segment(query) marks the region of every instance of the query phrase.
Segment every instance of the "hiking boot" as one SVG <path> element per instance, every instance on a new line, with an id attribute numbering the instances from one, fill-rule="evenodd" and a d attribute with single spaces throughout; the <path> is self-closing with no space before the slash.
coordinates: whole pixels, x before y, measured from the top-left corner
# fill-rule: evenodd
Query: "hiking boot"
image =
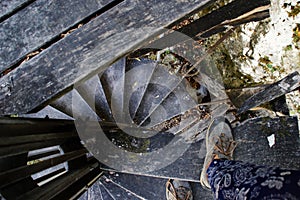
<path id="1" fill-rule="evenodd" d="M 232 160 L 232 158 L 233 152 L 236 146 L 236 142 L 234 140 L 233 142 L 232 129 L 230 123 L 226 118 L 222 117 L 218 117 L 213 120 L 209 126 L 208 129 L 206 137 L 206 149 L 207 151 L 203 167 L 200 178 L 200 182 L 204 187 L 211 188 L 211 187 L 208 181 L 207 174 L 207 170 L 211 162 L 215 159 L 225 159 Z"/>
<path id="2" fill-rule="evenodd" d="M 193 200 L 192 191 L 189 183 L 187 182 L 177 180 L 169 179 L 167 183 L 166 184 L 166 196 L 167 200 Z"/>

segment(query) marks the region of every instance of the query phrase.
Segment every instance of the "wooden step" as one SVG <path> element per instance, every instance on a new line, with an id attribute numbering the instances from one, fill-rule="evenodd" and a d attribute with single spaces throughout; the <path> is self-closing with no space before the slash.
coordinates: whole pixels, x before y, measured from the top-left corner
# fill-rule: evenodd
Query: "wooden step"
<path id="1" fill-rule="evenodd" d="M 49 199 L 53 197 L 60 197 L 57 199 L 65 199 L 60 196 L 71 197 L 83 188 L 93 179 L 98 176 L 99 172 L 98 162 L 95 158 L 87 157 L 88 151 L 83 147 L 77 134 L 74 122 L 69 120 L 20 118 L 1 118 L 0 120 L 2 131 L 0 138 L 1 143 L 0 146 L 0 182 L 1 194 L 8 199 Z"/>
<path id="2" fill-rule="evenodd" d="M 26 55 L 38 50 L 47 43 L 48 43 L 60 36 L 63 33 L 78 24 L 87 17 L 91 15 L 112 1 L 106 0 L 94 1 L 96 0 L 78 1 L 75 2 L 71 0 L 59 1 L 49 0 L 43 0 L 41 1 L 35 1 L 0 24 L 0 31 L 3 35 L 0 39 L 1 48 L 0 57 L 0 73 L 1 73 L 26 57 Z M 15 1 L 7 3 L 12 7 L 21 6 L 27 1 Z"/>
<path id="3" fill-rule="evenodd" d="M 181 78 L 175 75 L 171 75 L 166 68 L 160 65 L 158 65 L 155 70 L 151 77 L 150 84 L 148 84 L 146 91 L 143 97 L 139 107 L 134 118 L 135 119 L 137 124 L 146 126 L 145 125 L 144 123 L 147 119 L 149 124 L 149 119 L 148 119 L 151 115 L 160 105 L 181 82 Z"/>
<path id="4" fill-rule="evenodd" d="M 56 100 L 52 102 L 51 103 L 50 105 L 60 111 L 76 119 L 95 120 L 100 120 L 100 119 L 97 115 L 87 103 L 76 90 L 73 90 Z"/>
<path id="5" fill-rule="evenodd" d="M 98 74 L 80 85 L 76 87 L 76 89 L 92 110 L 99 116 L 101 120 L 108 121 L 113 121 L 111 111 L 108 103 L 102 86 Z"/>
<path id="6" fill-rule="evenodd" d="M 145 127 L 152 127 L 156 125 L 172 118 L 176 116 L 184 113 L 192 108 L 196 107 L 197 103 L 195 99 L 188 93 L 186 87 L 190 87 L 181 82 L 168 96 L 161 103 L 161 105 L 155 109 L 149 117 L 152 121 Z M 196 95 L 196 90 L 195 92 L 195 97 Z"/>
<path id="7" fill-rule="evenodd" d="M 152 60 L 147 59 L 143 59 L 139 60 L 133 59 L 135 60 L 129 60 L 127 61 L 125 78 L 124 97 L 124 111 L 125 113 L 129 113 L 130 116 L 125 116 L 131 120 L 132 120 L 136 114 L 138 107 L 144 105 L 141 105 L 141 102 L 151 78 L 154 71 L 158 64 L 158 63 Z M 129 124 L 132 122 L 128 120 Z"/>
<path id="8" fill-rule="evenodd" d="M 134 191 L 129 190 L 125 187 L 115 182 L 107 176 L 106 175 L 102 175 L 99 180 L 99 184 L 103 185 L 106 190 L 113 198 L 114 199 L 120 199 L 141 200 L 142 198 L 135 194 Z"/>
<path id="9" fill-rule="evenodd" d="M 71 116 L 67 115 L 60 111 L 56 109 L 49 105 L 47 106 L 41 110 L 35 113 L 23 114 L 19 114 L 18 117 L 27 118 L 42 118 L 59 119 L 65 119 L 72 120 L 73 118 Z"/>
<path id="10" fill-rule="evenodd" d="M 95 163 L 91 164 L 87 164 L 80 168 L 75 170 L 71 170 L 57 179 L 33 190 L 23 195 L 18 197 L 17 199 L 50 199 L 56 196 L 57 196 L 65 190 L 71 185 L 75 183 L 85 176 L 91 171 L 97 168 L 98 163 Z"/>
<path id="11" fill-rule="evenodd" d="M 202 199 L 205 200 L 210 200 L 214 199 L 213 194 L 210 190 L 206 189 L 204 189 L 200 183 L 190 182 L 191 188 L 192 188 L 193 196 L 195 200 L 197 199 L 202 200 Z"/>
<path id="12" fill-rule="evenodd" d="M 125 188 L 133 193 L 132 197 L 136 196 L 142 198 L 136 198 L 139 199 L 147 199 L 151 200 L 160 199 L 165 199 L 165 187 L 166 179 L 157 178 L 142 176 L 138 176 L 129 174 L 117 173 L 106 173 L 105 177 L 110 181 L 114 183 L 118 186 Z"/>
<path id="13" fill-rule="evenodd" d="M 123 109 L 123 105 L 125 77 L 126 60 L 127 59 L 123 58 L 117 62 L 115 63 L 102 73 L 99 76 L 105 96 L 108 104 L 112 112 L 113 111 L 122 111 Z M 114 105 L 118 106 L 118 108 L 114 110 L 111 108 L 112 104 L 112 101 Z M 106 120 L 111 121 L 115 121 L 114 116 L 109 116 L 111 117 L 108 119 Z M 113 112 L 112 115 L 114 114 Z"/>
<path id="14" fill-rule="evenodd" d="M 98 180 L 84 193 L 77 199 L 80 200 L 87 200 L 91 199 L 104 200 L 114 200 L 114 197 L 113 199 L 112 194 L 110 194 L 103 184 Z"/>
<path id="15" fill-rule="evenodd" d="M 6 19 L 10 16 L 17 12 L 21 9 L 25 7 L 34 1 L 32 0 L 12 0 L 10 1 L 1 1 L 0 4 L 0 22 L 1 22 Z"/>
<path id="16" fill-rule="evenodd" d="M 123 195 L 123 198 L 131 200 L 138 199 L 157 200 L 166 198 L 166 183 L 168 179 L 151 177 L 120 173 L 109 172 L 105 172 L 103 177 L 89 188 L 79 199 L 82 200 L 86 200 L 91 198 L 103 200 L 112 199 L 112 198 L 109 194 L 115 197 L 116 200 L 120 199 L 123 193 L 123 190 L 128 190 L 128 194 L 132 194 L 125 197 Z M 211 191 L 202 188 L 201 183 L 189 182 L 191 186 L 194 199 L 196 200 L 200 199 L 206 200 L 210 200 L 214 198 Z M 108 190 L 112 187 L 114 188 L 115 193 L 108 193 L 108 191 L 112 191 L 112 189 Z M 106 183 L 104 187 L 103 181 Z M 116 187 L 120 187 L 117 190 Z M 121 190 L 122 192 L 118 192 Z"/>
<path id="17" fill-rule="evenodd" d="M 188 14 L 200 9 L 212 0 L 197 0 L 187 3 L 184 1 L 176 1 L 176 3 L 166 1 L 160 1 L 153 4 L 132 0 L 125 0 L 95 18 L 91 21 L 57 42 L 49 48 L 47 48 L 36 56 L 1 78 L 0 85 L 6 86 L 0 92 L 0 115 L 27 113 L 32 110 L 47 105 L 47 103 L 65 92 L 76 83 L 83 82 L 94 75 L 103 71 L 120 58 L 124 56 L 135 49 L 161 33 L 163 27 L 167 27 Z M 37 43 L 32 41 L 32 36 L 36 35 L 35 31 L 43 30 L 43 33 L 51 32 L 55 29 L 48 30 L 50 23 L 40 23 L 45 21 L 39 19 L 51 19 L 52 16 L 63 20 L 67 18 L 76 20 L 79 18 L 63 13 L 70 12 L 66 9 L 62 10 L 62 8 L 71 8 L 73 13 L 77 14 L 74 8 L 69 6 L 74 4 L 70 0 L 57 3 L 52 5 L 62 4 L 67 6 L 54 7 L 45 17 L 41 9 L 36 9 L 42 14 L 37 16 L 34 10 L 30 13 L 30 17 L 25 17 L 22 13 L 13 21 L 9 22 L 10 26 L 4 28 L 6 33 L 1 44 L 5 43 L 7 47 L 17 47 L 27 41 L 30 45 Z M 13 23 L 13 27 L 25 27 L 33 32 L 28 31 L 29 38 L 16 35 L 14 40 L 11 40 L 12 31 L 16 33 L 23 33 L 23 31 L 13 31 L 15 28 L 9 28 Z M 99 10 L 98 4 L 85 2 L 83 3 Z M 46 7 L 51 2 L 37 1 L 35 2 Z M 10 55 L 11 59 L 16 60 L 14 50 Z M 42 38 L 42 41 L 47 41 L 47 37 L 41 35 L 37 38 Z M 80 3 L 77 8 L 87 8 Z M 167 12 L 161 12 L 161 7 L 169 11 Z M 125 16 L 130 16 L 129 20 L 123 20 Z M 10 65 L 3 63 L 4 69 Z M 37 29 L 33 27 L 45 27 L 42 29 Z M 55 20 L 55 24 L 62 25 Z M 16 42 L 7 44 L 10 41 Z M 140 28 L 142 27 L 152 27 L 150 28 Z M 26 45 L 26 49 L 31 49 Z M 14 88 L 10 91 L 11 86 Z"/>
<path id="18" fill-rule="evenodd" d="M 299 151 L 300 143 L 297 118 L 293 117 L 279 117 L 277 118 L 262 118 L 250 119 L 238 126 L 234 128 L 234 137 L 238 142 L 238 146 L 234 153 L 235 159 L 260 165 L 270 165 L 285 168 L 299 169 L 300 163 Z M 206 152 L 204 139 L 202 139 L 197 142 L 191 144 L 187 151 L 174 162 L 162 169 L 150 172 L 136 173 L 136 174 L 140 175 L 165 178 L 172 178 L 195 182 L 199 182 L 199 178 Z M 269 136 L 275 133 L 276 143 L 273 147 L 269 147 L 267 136 Z M 125 169 L 120 171 L 126 173 L 133 173 Z M 169 152 L 170 156 L 172 156 L 177 153 L 176 152 Z M 102 166 L 103 169 L 110 170 L 108 167 Z"/>
<path id="19" fill-rule="evenodd" d="M 241 124 L 234 129 L 234 133 L 235 137 L 239 144 L 236 149 L 234 155 L 237 160 L 245 161 L 256 164 L 261 165 L 268 165 L 275 166 L 283 168 L 291 169 L 295 169 L 299 170 L 300 162 L 300 144 L 298 124 L 296 117 L 279 117 L 275 118 L 262 118 L 250 119 Z M 274 134 L 275 142 L 274 146 L 270 147 L 267 137 L 268 137 Z"/>

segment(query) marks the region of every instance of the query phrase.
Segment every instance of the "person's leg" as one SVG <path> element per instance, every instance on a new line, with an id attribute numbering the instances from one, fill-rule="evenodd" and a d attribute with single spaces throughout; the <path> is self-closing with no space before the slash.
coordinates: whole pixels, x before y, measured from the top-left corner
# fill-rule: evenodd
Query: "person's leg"
<path id="1" fill-rule="evenodd" d="M 231 125 L 227 119 L 222 117 L 219 117 L 214 119 L 212 123 L 209 125 L 208 130 L 206 136 L 206 151 L 207 151 L 202 171 L 200 177 L 200 182 L 204 187 L 211 188 L 210 184 L 208 181 L 207 171 L 210 165 L 214 159 L 226 159 L 231 160 L 232 158 L 233 152 L 236 146 L 236 144 L 234 140 L 233 141 L 232 130 Z"/>
<path id="2" fill-rule="evenodd" d="M 273 167 L 259 166 L 253 165 L 255 164 L 244 163 L 240 161 L 226 160 L 213 160 L 207 171 L 208 177 L 208 181 L 215 195 L 216 199 L 261 199 L 259 200 L 268 199 L 300 199 L 300 171 L 289 170 L 285 170 Z"/>
<path id="3" fill-rule="evenodd" d="M 207 147 L 207 153 L 203 169 L 201 175 L 200 182 L 205 186 L 212 189 L 216 199 L 300 199 L 300 171 L 284 170 L 278 168 L 261 166 L 257 166 L 253 164 L 245 163 L 238 161 L 234 161 L 230 160 L 235 146 L 232 136 L 229 122 L 223 118 L 219 118 L 214 120 L 208 129 L 206 141 Z"/>

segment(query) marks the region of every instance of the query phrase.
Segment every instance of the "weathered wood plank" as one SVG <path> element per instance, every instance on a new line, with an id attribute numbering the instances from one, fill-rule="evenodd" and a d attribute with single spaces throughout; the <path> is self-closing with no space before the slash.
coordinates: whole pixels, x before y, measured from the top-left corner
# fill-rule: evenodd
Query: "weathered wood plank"
<path id="1" fill-rule="evenodd" d="M 280 117 L 276 118 L 258 118 L 249 120 L 234 128 L 234 138 L 238 143 L 237 149 L 234 152 L 234 159 L 255 164 L 276 166 L 284 168 L 290 168 L 299 170 L 300 162 L 299 156 L 300 154 L 300 143 L 297 118 L 293 117 Z M 200 173 L 203 165 L 206 152 L 205 140 L 203 139 L 195 143 L 191 144 L 187 151 L 182 154 L 177 160 L 166 167 L 152 172 L 140 172 L 135 174 L 164 178 L 172 178 L 195 182 L 199 182 Z M 271 148 L 269 147 L 267 137 L 274 133 L 275 135 L 276 144 Z M 166 158 L 176 155 L 177 152 L 175 150 L 166 155 Z M 126 173 L 133 173 L 129 170 L 124 169 L 119 171 Z M 101 166 L 102 169 L 111 170 L 105 166 Z"/>
<path id="2" fill-rule="evenodd" d="M 115 199 L 123 199 L 138 200 L 143 199 L 142 197 L 137 195 L 133 189 L 133 191 L 129 190 L 125 187 L 123 187 L 114 182 L 113 180 L 109 179 L 109 177 L 105 175 L 102 175 L 99 180 L 99 184 L 103 185 L 108 192 L 110 193 L 114 200 Z"/>
<path id="3" fill-rule="evenodd" d="M 34 119 L 12 118 L 0 118 L 0 125 L 1 129 L 0 140 L 1 145 L 5 145 L 0 147 L 0 158 L 4 158 L 9 157 L 15 155 L 19 155 L 23 153 L 27 153 L 28 151 L 63 144 L 67 139 L 77 138 L 76 128 L 75 130 L 74 122 L 69 120 L 41 119 Z M 49 140 L 44 140 L 47 139 L 43 136 L 49 137 L 50 136 Z M 28 141 L 30 143 L 23 144 Z M 68 135 L 64 135 L 65 132 Z M 47 135 L 47 133 L 52 133 Z"/>
<path id="4" fill-rule="evenodd" d="M 0 173 L 0 188 L 4 187 L 19 180 L 29 176 L 33 174 L 46 169 L 54 166 L 64 162 L 78 158 L 87 153 L 87 149 L 81 149 L 75 151 L 66 153 L 66 154 L 49 159 L 42 161 L 32 165 L 28 165 Z"/>
<path id="5" fill-rule="evenodd" d="M 56 100 L 52 102 L 51 103 L 50 105 L 60 111 L 72 117 L 77 118 L 82 118 L 97 119 L 99 118 L 95 112 L 93 110 L 82 97 L 78 92 L 77 90 L 73 90 Z"/>
<path id="6" fill-rule="evenodd" d="M 70 171 L 56 180 L 35 189 L 17 198 L 18 199 L 33 199 L 31 200 L 40 199 L 50 199 L 54 197 L 69 187 L 69 186 L 77 181 L 94 169 L 98 167 L 98 163 L 90 163 L 92 164 L 87 164 L 83 167 L 79 168 L 80 169 Z"/>
<path id="7" fill-rule="evenodd" d="M 48 174 L 44 176 L 43 176 L 40 177 L 34 180 L 38 183 L 39 183 L 55 176 L 61 173 L 66 171 L 66 169 L 64 168 L 60 168 L 62 169 L 59 169 Z"/>
<path id="8" fill-rule="evenodd" d="M 241 106 L 244 102 L 246 100 L 255 94 L 262 91 L 264 89 L 269 85 L 260 85 L 262 86 L 249 87 L 237 89 L 228 89 L 226 90 L 226 94 L 227 94 L 231 102 L 235 107 L 240 108 Z"/>
<path id="9" fill-rule="evenodd" d="M 172 32 L 157 40 L 156 40 L 149 45 L 149 49 L 145 48 L 133 53 L 132 55 L 133 57 L 138 55 L 147 53 L 149 51 L 154 47 L 159 47 L 159 49 L 163 49 L 174 45 L 179 42 L 182 42 L 187 38 L 183 37 L 178 37 L 178 32 L 182 33 L 188 36 L 197 40 L 199 39 L 208 37 L 212 35 L 226 30 L 230 26 L 235 26 L 252 21 L 256 21 L 264 19 L 269 17 L 268 7 L 270 4 L 270 0 L 253 0 L 249 1 L 245 0 L 235 0 L 220 8 L 196 20 L 189 24 L 178 29 L 177 32 Z"/>
<path id="10" fill-rule="evenodd" d="M 144 44 L 162 31 L 162 27 L 166 27 L 182 17 L 197 9 L 199 9 L 212 0 L 198 0 L 186 2 L 185 0 L 176 1 L 176 3 L 165 0 L 154 3 L 134 0 L 126 0 L 101 15 L 55 44 L 8 74 L 3 77 L 0 82 L 0 105 L 1 109 L 0 114 L 26 113 L 43 104 L 45 105 L 49 100 L 55 97 L 78 82 L 83 81 L 104 70 L 115 61 L 131 51 Z"/>
<path id="11" fill-rule="evenodd" d="M 8 118 L 0 118 L 0 120 L 1 132 L 0 137 L 4 137 L 21 136 L 36 134 L 36 135 L 41 134 L 52 132 L 59 133 L 67 132 L 71 132 L 75 131 L 74 122 L 70 120 L 44 119 L 36 119 L 14 118 L 10 118 L 6 117 Z"/>
<path id="12" fill-rule="evenodd" d="M 45 44 L 69 29 L 90 15 L 102 8 L 107 4 L 114 1 L 112 0 L 88 0 L 84 1 L 76 0 L 66 0 L 62 1 L 58 0 L 39 0 L 41 1 L 36 1 L 0 24 L 0 73 L 9 68 L 21 60 L 28 54 L 36 50 Z"/>
<path id="13" fill-rule="evenodd" d="M 34 155 L 28 155 L 28 160 L 30 161 L 42 158 L 44 158 L 51 155 L 60 154 L 60 152 L 56 147 L 55 150 L 48 151 L 43 153 L 39 153 Z"/>
<path id="14" fill-rule="evenodd" d="M 268 102 L 280 96 L 288 93 L 291 92 L 297 88 L 300 87 L 300 77 L 299 72 L 295 72 L 288 75 L 288 76 L 281 80 L 269 86 L 262 91 L 254 95 L 245 101 L 238 111 L 238 115 L 250 109 L 263 103 Z"/>
<path id="15" fill-rule="evenodd" d="M 100 200 L 114 200 L 112 196 L 104 186 L 104 185 L 99 182 L 97 183 L 99 183 L 98 185 L 99 191 L 100 189 L 102 199 Z"/>
<path id="16" fill-rule="evenodd" d="M 55 140 L 40 142 L 31 143 L 25 144 L 16 145 L 9 147 L 11 148 L 4 147 L 0 147 L 0 158 L 4 158 L 9 157 L 15 155 L 19 155 L 23 153 L 27 153 L 29 151 L 44 148 L 59 145 L 65 142 L 67 140 L 63 139 L 59 139 L 61 140 Z"/>
<path id="17" fill-rule="evenodd" d="M 260 86 L 244 88 L 240 89 L 230 89 L 226 90 L 226 92 L 231 101 L 231 102 L 237 109 L 241 107 L 245 101 L 255 94 L 260 92 L 264 90 L 268 85 L 260 85 Z M 285 96 L 280 96 L 275 99 L 268 102 L 267 104 L 263 104 L 262 107 L 258 107 L 254 110 L 258 110 L 267 109 L 271 111 L 278 112 L 285 115 L 289 115 L 289 110 L 287 105 Z"/>
<path id="18" fill-rule="evenodd" d="M 25 118 L 42 118 L 59 119 L 63 119 L 72 120 L 74 119 L 49 105 L 47 106 L 41 110 L 37 112 L 26 114 L 22 114 L 18 115 L 18 117 Z"/>
<path id="19" fill-rule="evenodd" d="M 113 99 L 121 105 L 123 104 L 125 78 L 126 58 L 123 58 L 116 62 L 106 70 L 103 73 L 99 74 L 100 81 L 102 85 L 103 89 L 103 93 L 108 105 L 109 110 L 108 111 L 106 116 L 108 121 L 114 121 L 114 116 L 113 118 L 111 109 L 112 103 L 112 99 Z M 114 90 L 118 85 L 119 94 L 116 96 L 112 96 Z"/>
<path id="20" fill-rule="evenodd" d="M 265 10 L 268 14 L 268 8 L 270 5 L 270 0 L 253 0 L 249 1 L 245 0 L 236 0 L 218 9 L 191 23 L 189 26 L 183 27 L 178 31 L 187 35 L 191 37 L 199 36 L 203 37 L 207 37 L 213 34 L 213 32 L 221 32 L 216 30 L 218 25 L 218 29 L 226 30 L 226 25 L 231 24 L 229 25 L 234 25 L 233 21 L 234 22 L 238 22 L 234 24 L 246 23 L 243 19 L 256 13 L 265 12 Z"/>
<path id="21" fill-rule="evenodd" d="M 7 146 L 12 145 L 25 143 L 38 142 L 38 141 L 42 142 L 46 140 L 48 141 L 50 140 L 63 139 L 67 139 L 73 137 L 78 137 L 77 133 L 75 132 L 64 132 L 60 133 L 53 133 L 37 134 L 22 136 L 4 137 L 0 137 L 1 138 L 0 142 L 0 146 Z"/>
<path id="22" fill-rule="evenodd" d="M 10 15 L 17 11 L 17 10 L 22 8 L 34 1 L 35 0 L 4 0 L 0 0 L 0 22 Z"/>
<path id="23" fill-rule="evenodd" d="M 109 121 L 111 117 L 111 113 L 110 108 L 105 95 L 98 75 L 96 75 L 76 88 L 79 94 L 86 102 L 93 111 L 99 116 L 101 120 L 105 120 Z"/>
<path id="24" fill-rule="evenodd" d="M 163 179 L 144 176 L 139 176 L 130 174 L 116 173 L 112 174 L 108 173 L 105 173 L 105 179 L 101 178 L 104 182 L 106 177 L 109 181 L 106 185 L 110 185 L 115 184 L 119 185 L 125 188 L 146 199 L 165 199 L 165 185 L 167 181 L 167 179 Z M 100 184 L 101 179 L 100 181 L 96 184 Z"/>
<path id="25" fill-rule="evenodd" d="M 277 118 L 262 118 L 250 119 L 241 124 L 233 130 L 236 132 L 234 133 L 235 139 L 238 143 L 237 147 L 234 153 L 234 157 L 235 159 L 252 163 L 259 165 L 266 165 L 290 169 L 300 170 L 300 141 L 298 127 L 298 122 L 297 117 L 279 117 Z M 275 143 L 274 145 L 270 147 L 267 137 L 272 136 L 270 135 L 274 135 Z"/>
<path id="26" fill-rule="evenodd" d="M 99 167 L 92 169 L 88 174 L 83 177 L 59 194 L 60 195 L 55 196 L 55 199 L 78 199 L 82 193 L 86 191 L 88 188 L 92 186 L 94 182 L 98 180 L 98 179 L 102 174 L 102 173 Z M 91 199 L 93 199 L 102 200 L 96 197 L 98 196 L 94 196 L 90 194 L 88 198 Z"/>
<path id="27" fill-rule="evenodd" d="M 192 190 L 194 199 L 205 200 L 210 200 L 214 199 L 213 194 L 211 190 L 208 190 L 202 187 L 203 186 L 199 183 L 191 182 L 190 183 Z"/>

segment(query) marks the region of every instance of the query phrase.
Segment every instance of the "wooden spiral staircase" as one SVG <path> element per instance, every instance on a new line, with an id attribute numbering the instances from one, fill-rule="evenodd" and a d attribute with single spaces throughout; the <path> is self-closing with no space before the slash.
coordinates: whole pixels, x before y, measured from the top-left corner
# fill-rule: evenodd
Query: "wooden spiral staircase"
<path id="1" fill-rule="evenodd" d="M 281 93 L 272 99 L 275 105 L 279 105 L 284 116 L 252 118 L 248 115 L 239 122 L 235 115 L 234 100 L 242 98 L 243 91 L 228 98 L 225 90 L 204 72 L 196 71 L 207 84 L 197 83 L 199 87 L 194 87 L 188 79 L 179 73 L 171 73 L 170 68 L 147 58 L 135 59 L 125 57 L 131 52 L 148 43 L 150 39 L 158 39 L 151 44 L 163 48 L 175 45 L 173 39 L 177 32 L 169 33 L 161 28 L 171 28 L 214 1 L 207 0 L 183 1 L 158 1 L 154 4 L 142 1 L 126 0 L 64 0 L 12 0 L 0 2 L 0 28 L 0 116 L 0 199 L 75 199 L 126 200 L 145 199 L 156 200 L 165 198 L 165 184 L 169 177 L 191 182 L 194 199 L 212 199 L 212 193 L 202 189 L 198 181 L 205 154 L 205 131 L 212 118 L 219 115 L 225 115 L 234 124 L 234 135 L 239 144 L 235 152 L 235 159 L 256 163 L 299 169 L 300 164 L 299 137 L 297 119 L 290 117 Z M 260 20 L 270 16 L 267 9 L 270 2 L 266 0 L 237 0 L 206 15 L 186 26 L 178 26 L 176 31 L 195 39 L 204 38 L 247 22 Z M 149 159 L 142 165 L 130 165 L 136 157 L 119 157 L 109 148 L 104 151 L 97 151 L 103 146 L 91 137 L 100 127 L 107 142 L 102 144 L 137 156 L 158 151 L 164 156 L 159 159 Z M 277 143 L 270 149 L 267 138 L 273 133 Z M 271 93 L 281 82 L 268 88 L 261 88 Z M 90 121 L 98 123 L 96 128 L 82 123 Z M 171 144 L 177 144 L 171 151 L 163 151 Z M 299 75 L 295 74 L 287 80 L 298 80 Z M 146 31 L 140 27 L 147 26 L 152 27 Z M 85 138 L 83 132 L 87 130 L 89 137 Z M 165 31 L 164 38 L 156 37 Z M 101 154 L 111 159 L 102 159 Z M 125 32 L 134 28 L 135 32 Z M 125 162 L 130 163 L 123 168 Z M 278 106 L 273 109 L 278 112 Z"/>

